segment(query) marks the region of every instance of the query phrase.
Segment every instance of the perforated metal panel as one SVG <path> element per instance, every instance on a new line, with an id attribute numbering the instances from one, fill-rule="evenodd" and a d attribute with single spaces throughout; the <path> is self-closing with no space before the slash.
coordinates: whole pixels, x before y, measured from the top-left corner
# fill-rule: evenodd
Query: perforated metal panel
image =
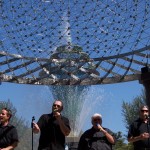
<path id="1" fill-rule="evenodd" d="M 141 68 L 146 66 L 150 67 L 150 0 L 63 0 L 6 0 L 1 0 L 0 4 L 0 77 L 2 82 L 11 82 L 29 84 L 58 85 L 77 85 L 100 84 L 104 84 L 138 80 L 141 73 Z"/>

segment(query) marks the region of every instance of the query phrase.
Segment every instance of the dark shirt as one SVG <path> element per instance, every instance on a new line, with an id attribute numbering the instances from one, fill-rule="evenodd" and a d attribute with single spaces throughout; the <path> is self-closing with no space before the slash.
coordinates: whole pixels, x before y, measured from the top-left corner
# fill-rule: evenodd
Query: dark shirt
<path id="1" fill-rule="evenodd" d="M 103 133 L 102 131 L 97 130 L 93 128 L 92 128 L 88 130 L 83 133 L 79 141 L 78 150 L 112 150 L 112 144 L 108 141 L 106 137 Z M 105 130 L 114 137 L 114 141 L 115 139 L 114 133 L 110 130 L 106 128 L 103 129 Z"/>
<path id="2" fill-rule="evenodd" d="M 5 148 L 9 146 L 15 142 L 18 142 L 18 136 L 16 128 L 12 125 L 8 124 L 7 126 L 2 126 L 0 123 L 0 148 Z"/>
<path id="3" fill-rule="evenodd" d="M 138 136 L 143 133 L 145 132 L 150 133 L 149 124 L 150 123 L 145 123 L 139 118 L 136 120 L 130 125 L 128 133 L 128 138 L 133 137 L 131 136 L 135 137 Z M 141 147 L 142 148 L 149 148 L 150 146 L 150 142 L 149 137 L 148 139 L 136 141 L 137 142 L 133 142 L 134 148 L 136 150 Z"/>
<path id="4" fill-rule="evenodd" d="M 52 113 L 50 114 L 45 114 L 41 116 L 38 122 L 39 123 L 37 123 L 40 128 L 41 132 L 39 141 L 39 145 L 38 150 L 64 150 L 65 148 L 65 136 L 62 132 L 60 128 L 59 124 L 55 117 L 54 118 Z M 70 128 L 69 124 L 69 120 L 66 118 L 62 116 L 61 117 L 62 121 L 63 120 L 65 125 L 69 128 Z"/>

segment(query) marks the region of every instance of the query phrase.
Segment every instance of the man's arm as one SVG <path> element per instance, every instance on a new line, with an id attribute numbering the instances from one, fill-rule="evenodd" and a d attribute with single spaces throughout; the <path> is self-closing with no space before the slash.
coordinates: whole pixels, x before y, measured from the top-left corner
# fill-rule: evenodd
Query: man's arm
<path id="1" fill-rule="evenodd" d="M 57 119 L 59 123 L 60 127 L 61 130 L 64 135 L 67 136 L 70 134 L 70 128 L 67 127 L 64 122 L 61 118 L 62 117 L 58 117 Z"/>
<path id="2" fill-rule="evenodd" d="M 148 139 L 150 137 L 149 133 L 143 133 L 138 136 L 132 137 L 134 136 L 132 136 L 128 138 L 128 142 L 136 142 L 136 141 Z"/>
<path id="3" fill-rule="evenodd" d="M 103 133 L 106 137 L 108 141 L 112 144 L 115 144 L 115 140 L 113 136 L 109 133 L 99 124 L 98 126 L 99 130 L 103 132 Z"/>
<path id="4" fill-rule="evenodd" d="M 69 127 L 65 125 L 64 121 L 62 119 L 60 112 L 55 112 L 54 115 L 56 119 L 57 119 L 61 130 L 64 135 L 67 136 L 70 134 L 70 128 Z"/>
<path id="5" fill-rule="evenodd" d="M 102 131 L 106 137 L 108 141 L 112 144 L 115 144 L 115 141 L 113 136 L 105 130 L 103 128 L 103 131 Z"/>
<path id="6" fill-rule="evenodd" d="M 39 129 L 38 123 L 37 125 L 34 121 L 33 123 L 33 132 L 37 134 L 38 133 L 40 132 L 40 127 Z"/>
<path id="7" fill-rule="evenodd" d="M 16 148 L 18 144 L 18 142 L 15 142 L 9 146 L 5 148 L 0 148 L 0 150 L 14 150 L 14 148 Z"/>

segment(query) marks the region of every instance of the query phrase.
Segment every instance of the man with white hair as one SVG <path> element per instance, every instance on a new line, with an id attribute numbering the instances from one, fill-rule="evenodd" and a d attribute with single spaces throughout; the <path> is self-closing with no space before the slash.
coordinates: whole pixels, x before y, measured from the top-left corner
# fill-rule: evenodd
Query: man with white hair
<path id="1" fill-rule="evenodd" d="M 115 144 L 116 140 L 113 132 L 107 128 L 103 127 L 102 124 L 102 118 L 101 114 L 95 113 L 91 118 L 92 128 L 85 131 L 80 138 L 78 146 L 78 150 L 112 150 L 112 145 Z"/>

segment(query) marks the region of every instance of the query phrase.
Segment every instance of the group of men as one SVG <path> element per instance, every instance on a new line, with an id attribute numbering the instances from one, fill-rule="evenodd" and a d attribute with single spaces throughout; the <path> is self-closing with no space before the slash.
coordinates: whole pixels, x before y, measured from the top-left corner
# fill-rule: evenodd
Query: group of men
<path id="1" fill-rule="evenodd" d="M 61 100 L 55 100 L 52 106 L 52 112 L 48 114 L 43 114 L 39 119 L 37 123 L 33 122 L 33 126 L 32 124 L 34 134 L 35 133 L 40 133 L 39 143 L 38 150 L 65 150 L 65 136 L 69 135 L 71 130 L 68 118 L 64 117 L 61 113 L 63 109 L 63 104 Z M 81 136 L 78 145 L 78 150 L 112 150 L 112 144 L 113 146 L 116 142 L 115 134 L 109 129 L 102 126 L 102 118 L 101 114 L 95 113 L 91 118 L 92 127 L 84 132 Z M 142 106 L 141 108 L 140 106 L 139 118 L 133 122 L 130 126 L 128 134 L 128 141 L 133 143 L 134 147 L 134 150 L 150 150 L 150 133 L 149 120 L 150 122 L 149 115 L 149 110 L 147 106 Z M 11 111 L 7 108 L 3 108 L 1 111 L 0 116 L 0 150 L 12 150 L 16 148 L 19 141 L 17 132 L 16 128 L 12 125 L 9 122 L 12 115 Z"/>

